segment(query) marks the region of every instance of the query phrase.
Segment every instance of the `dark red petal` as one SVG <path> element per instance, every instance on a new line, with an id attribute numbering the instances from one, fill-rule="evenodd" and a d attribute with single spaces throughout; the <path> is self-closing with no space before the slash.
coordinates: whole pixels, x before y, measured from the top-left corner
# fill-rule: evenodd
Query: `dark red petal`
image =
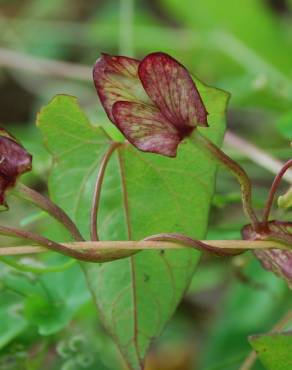
<path id="1" fill-rule="evenodd" d="M 144 90 L 138 75 L 138 69 L 139 61 L 134 59 L 122 56 L 112 56 L 104 54 L 97 60 L 93 70 L 93 77 L 96 89 L 102 104 L 110 120 L 114 122 L 114 118 L 112 114 L 112 107 L 116 101 L 130 101 L 147 102 L 151 103 L 149 98 Z"/>
<path id="2" fill-rule="evenodd" d="M 0 128 L 0 210 L 8 208 L 5 201 L 5 193 L 7 189 L 14 186 L 18 177 L 25 172 L 31 170 L 32 156 L 17 142 L 15 138 L 10 135 L 6 130 Z"/>
<path id="3" fill-rule="evenodd" d="M 187 129 L 189 127 L 193 128 L 197 126 L 208 126 L 207 121 L 207 112 L 195 84 L 187 70 L 173 58 L 166 54 L 159 52 L 150 54 L 143 59 L 139 65 L 138 73 L 144 88 L 152 101 L 154 102 L 161 112 L 181 133 L 182 137 L 190 135 L 191 130 Z"/>
<path id="4" fill-rule="evenodd" d="M 177 131 L 155 107 L 149 105 L 124 101 L 114 103 L 113 109 L 113 113 L 116 124 L 121 131 L 132 144 L 142 151 L 156 153 L 171 157 L 175 157 L 176 155 L 177 147 L 181 139 L 178 134 Z"/>
<path id="5" fill-rule="evenodd" d="M 255 250 L 254 253 L 261 263 L 264 268 L 275 273 L 278 277 L 283 278 L 287 283 L 291 290 L 292 288 L 292 251 L 276 249 L 271 249 L 269 250 Z"/>
<path id="6" fill-rule="evenodd" d="M 252 251 L 259 260 L 264 268 L 274 273 L 279 277 L 283 278 L 287 282 L 288 286 L 292 289 L 292 250 L 272 249 L 266 250 L 268 249 L 259 249 Z M 256 232 L 250 224 L 244 226 L 241 232 L 243 239 L 248 240 L 266 240 L 268 236 L 272 239 L 280 241 L 284 239 L 287 242 L 291 237 L 291 233 L 292 223 L 285 221 L 280 221 L 272 220 L 274 221 L 269 221 L 262 232 L 263 234 Z"/>

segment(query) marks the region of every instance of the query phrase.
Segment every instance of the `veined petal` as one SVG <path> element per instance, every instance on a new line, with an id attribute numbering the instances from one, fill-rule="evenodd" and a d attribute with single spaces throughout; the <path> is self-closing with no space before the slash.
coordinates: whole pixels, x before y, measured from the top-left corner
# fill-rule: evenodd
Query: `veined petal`
<path id="1" fill-rule="evenodd" d="M 93 77 L 96 89 L 102 104 L 110 120 L 115 123 L 112 112 L 112 108 L 115 102 L 120 101 L 134 101 L 151 103 L 149 98 L 144 90 L 138 75 L 138 68 L 139 62 L 138 60 L 122 56 L 111 56 L 104 53 L 96 62 L 93 71 Z"/>
<path id="2" fill-rule="evenodd" d="M 207 112 L 195 84 L 187 70 L 173 58 L 166 54 L 160 52 L 147 55 L 139 65 L 138 73 L 145 90 L 151 99 L 156 105 L 164 116 L 180 131 L 182 137 L 188 136 L 196 126 L 208 126 L 207 121 Z"/>
<path id="3" fill-rule="evenodd" d="M 176 155 L 177 147 L 181 139 L 177 131 L 158 110 L 157 108 L 144 104 L 125 101 L 119 101 L 113 105 L 113 116 L 118 127 L 121 131 L 132 144 L 142 151 L 156 153 L 171 157 L 175 157 Z"/>
<path id="4" fill-rule="evenodd" d="M 17 179 L 20 175 L 27 171 L 31 170 L 32 156 L 18 143 L 14 137 L 9 134 L 6 130 L 0 128 L 0 210 L 7 209 L 7 206 L 5 200 L 5 193 L 7 189 L 14 186 Z"/>
<path id="5" fill-rule="evenodd" d="M 268 270 L 273 272 L 279 277 L 285 279 L 290 289 L 292 289 L 292 251 L 287 250 L 273 249 L 268 250 L 256 250 L 253 252 L 260 261 L 263 267 Z"/>
<path id="6" fill-rule="evenodd" d="M 276 249 L 257 249 L 253 251 L 254 255 L 258 258 L 260 262 L 265 269 L 270 271 L 286 281 L 290 289 L 292 289 L 292 250 Z M 266 232 L 266 236 L 270 235 L 270 238 L 280 241 L 281 239 L 284 240 L 291 237 L 291 233 L 292 223 L 283 221 L 277 221 L 269 221 L 268 228 Z M 243 239 L 248 240 L 265 240 L 265 238 L 263 239 L 260 234 L 253 230 L 251 224 L 244 226 L 241 232 Z"/>

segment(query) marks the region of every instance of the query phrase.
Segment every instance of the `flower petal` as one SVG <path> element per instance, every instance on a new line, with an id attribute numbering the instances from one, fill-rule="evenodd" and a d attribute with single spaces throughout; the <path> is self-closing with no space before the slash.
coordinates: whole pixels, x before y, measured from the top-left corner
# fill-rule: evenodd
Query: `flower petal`
<path id="1" fill-rule="evenodd" d="M 292 250 L 276 249 L 257 249 L 253 251 L 254 254 L 258 259 L 263 267 L 267 270 L 272 272 L 278 276 L 286 281 L 290 289 L 292 289 Z M 265 227 L 265 230 L 263 236 L 257 233 L 250 224 L 244 226 L 241 232 L 244 240 L 270 240 L 268 239 L 280 240 L 284 237 L 291 237 L 292 222 L 289 222 L 273 220 L 268 223 Z"/>
<path id="2" fill-rule="evenodd" d="M 182 137 L 188 136 L 192 130 L 186 128 L 193 128 L 197 126 L 208 126 L 207 119 L 207 112 L 195 84 L 187 70 L 173 58 L 166 54 L 159 52 L 147 55 L 139 65 L 138 73 L 144 88 L 152 101 L 155 103 L 161 112 L 180 132 Z"/>
<path id="3" fill-rule="evenodd" d="M 0 210 L 7 209 L 7 205 L 5 201 L 5 193 L 7 189 L 14 186 L 18 176 L 19 176 L 25 172 L 31 170 L 32 156 L 18 143 L 14 137 L 9 134 L 6 130 L 0 128 Z"/>
<path id="4" fill-rule="evenodd" d="M 112 108 L 115 102 L 120 101 L 134 101 L 151 103 L 149 98 L 144 90 L 138 75 L 138 69 L 139 61 L 134 59 L 122 56 L 111 56 L 104 53 L 96 62 L 93 71 L 93 77 L 96 89 L 102 104 L 110 120 L 114 122 L 114 118 L 112 114 Z"/>
<path id="5" fill-rule="evenodd" d="M 292 289 L 292 251 L 276 249 L 271 249 L 269 250 L 256 250 L 253 252 L 260 261 L 263 267 L 268 270 L 273 272 L 279 277 L 285 279 L 290 289 Z"/>
<path id="6" fill-rule="evenodd" d="M 176 156 L 177 147 L 181 139 L 176 130 L 159 111 L 157 108 L 144 104 L 125 101 L 121 101 L 114 104 L 113 109 L 113 116 L 118 127 L 130 142 L 139 149 L 143 151 L 161 154 L 172 157 Z"/>

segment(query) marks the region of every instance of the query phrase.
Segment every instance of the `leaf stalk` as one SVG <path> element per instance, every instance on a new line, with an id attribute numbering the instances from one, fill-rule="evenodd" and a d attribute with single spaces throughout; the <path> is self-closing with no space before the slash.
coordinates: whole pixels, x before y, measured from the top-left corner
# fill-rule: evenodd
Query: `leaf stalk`
<path id="1" fill-rule="evenodd" d="M 250 221 L 254 229 L 254 230 L 258 230 L 260 223 L 256 215 L 252 205 L 252 190 L 251 183 L 250 179 L 244 169 L 236 162 L 227 155 L 207 138 L 201 134 L 198 130 L 195 130 L 191 138 L 192 142 L 198 147 L 212 159 L 229 171 L 236 178 L 240 185 L 242 197 L 242 201 L 243 209 L 247 217 Z"/>
<path id="2" fill-rule="evenodd" d="M 75 241 L 83 241 L 84 239 L 76 225 L 63 209 L 54 203 L 48 198 L 33 189 L 30 188 L 23 184 L 18 183 L 16 187 L 12 190 L 12 194 L 28 201 L 49 214 L 64 226 L 70 233 Z"/>

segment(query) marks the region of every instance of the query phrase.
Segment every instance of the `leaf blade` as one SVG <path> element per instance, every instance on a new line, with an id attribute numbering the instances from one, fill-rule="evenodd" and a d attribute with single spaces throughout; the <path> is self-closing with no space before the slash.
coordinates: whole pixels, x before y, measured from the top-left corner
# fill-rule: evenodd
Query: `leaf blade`
<path id="1" fill-rule="evenodd" d="M 131 238 L 138 240 L 152 234 L 163 232 L 182 232 L 197 238 L 203 238 L 206 231 L 210 203 L 214 188 L 216 166 L 187 141 L 180 146 L 177 158 L 172 159 L 149 153 L 142 153 L 127 144 L 122 146 L 119 153 L 114 154 L 107 167 L 101 198 L 100 214 L 98 219 L 99 233 L 102 240 L 124 240 L 128 238 L 126 219 L 127 213 L 131 224 Z M 189 249 L 184 250 L 162 252 L 150 251 L 141 252 L 132 257 L 100 265 L 94 264 L 83 264 L 88 283 L 97 305 L 104 324 L 113 337 L 130 369 L 141 369 L 143 360 L 149 346 L 155 337 L 159 335 L 177 307 L 189 283 L 200 256 L 199 252 Z M 84 235 L 88 235 L 90 206 L 97 169 L 98 160 L 103 154 L 108 143 L 108 139 L 101 130 L 90 126 L 86 117 L 72 97 L 63 97 L 64 104 L 56 99 L 51 107 L 55 113 L 42 117 L 40 127 L 54 156 L 54 165 L 50 179 L 50 189 L 53 199 L 66 210 L 78 224 Z M 207 87 L 196 80 L 197 86 L 210 114 L 209 119 L 210 127 L 203 133 L 220 146 L 224 131 L 224 119 L 227 97 L 225 93 Z M 61 131 L 76 121 L 75 115 L 79 118 L 74 130 L 71 126 L 64 148 L 57 145 L 60 135 L 58 128 L 61 124 Z M 86 145 L 80 145 L 80 135 L 87 140 Z M 74 197 L 76 192 L 81 194 L 78 203 Z"/>

